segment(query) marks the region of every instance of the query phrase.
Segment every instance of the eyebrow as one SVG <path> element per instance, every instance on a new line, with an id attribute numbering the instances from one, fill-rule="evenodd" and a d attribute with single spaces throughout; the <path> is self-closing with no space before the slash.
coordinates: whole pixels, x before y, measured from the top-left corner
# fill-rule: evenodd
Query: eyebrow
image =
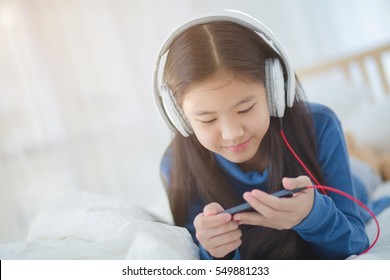
<path id="1" fill-rule="evenodd" d="M 256 96 L 255 95 L 251 95 L 244 98 L 232 106 L 231 108 L 233 108 L 245 103 L 252 101 Z M 193 115 L 199 116 L 204 115 L 217 113 L 214 111 L 197 111 L 193 113 L 195 114 Z"/>

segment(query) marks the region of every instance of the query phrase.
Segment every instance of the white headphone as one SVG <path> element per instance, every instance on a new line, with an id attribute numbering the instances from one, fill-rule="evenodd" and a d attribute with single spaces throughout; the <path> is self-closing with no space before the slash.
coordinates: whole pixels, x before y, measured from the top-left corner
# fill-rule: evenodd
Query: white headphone
<path id="1" fill-rule="evenodd" d="M 186 137 L 193 133 L 192 129 L 186 117 L 169 89 L 163 82 L 163 75 L 159 72 L 162 57 L 167 53 L 172 42 L 184 31 L 196 25 L 220 21 L 226 21 L 235 23 L 252 30 L 259 34 L 260 37 L 277 52 L 284 63 L 286 72 L 287 82 L 284 82 L 283 67 L 278 58 L 268 58 L 265 62 L 265 84 L 270 115 L 274 117 L 283 117 L 287 98 L 287 107 L 292 107 L 295 96 L 295 77 L 292 65 L 287 53 L 282 46 L 280 42 L 276 39 L 271 31 L 263 24 L 254 18 L 242 12 L 231 10 L 222 10 L 220 11 L 208 11 L 197 14 L 189 18 L 182 23 L 170 33 L 162 45 L 158 54 L 155 66 L 153 83 L 154 89 L 154 97 L 156 105 L 163 120 L 173 132 L 177 130 Z"/>

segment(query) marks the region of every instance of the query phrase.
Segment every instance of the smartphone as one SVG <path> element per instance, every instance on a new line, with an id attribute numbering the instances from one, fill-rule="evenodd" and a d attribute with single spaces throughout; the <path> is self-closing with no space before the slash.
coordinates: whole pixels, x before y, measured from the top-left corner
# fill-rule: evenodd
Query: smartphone
<path id="1" fill-rule="evenodd" d="M 219 213 L 220 214 L 224 213 L 228 213 L 232 215 L 240 212 L 251 211 L 253 211 L 253 209 L 248 203 L 244 203 L 239 205 L 228 209 Z M 283 190 L 270 194 L 272 195 L 280 198 L 285 197 L 292 197 L 294 193 L 300 192 L 301 191 L 307 189 L 307 187 L 302 187 L 300 188 L 296 188 L 292 190 L 283 189 Z"/>

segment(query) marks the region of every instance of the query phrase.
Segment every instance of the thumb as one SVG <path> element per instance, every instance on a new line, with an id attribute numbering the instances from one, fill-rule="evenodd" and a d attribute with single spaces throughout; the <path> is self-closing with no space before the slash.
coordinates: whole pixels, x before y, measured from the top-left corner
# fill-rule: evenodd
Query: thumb
<path id="1" fill-rule="evenodd" d="M 313 185 L 309 177 L 305 176 L 300 176 L 296 178 L 290 178 L 284 177 L 282 180 L 283 187 L 286 189 L 291 190 L 296 188 L 309 186 Z"/>
<path id="2" fill-rule="evenodd" d="M 205 216 L 209 216 L 216 215 L 218 213 L 223 211 L 224 209 L 219 203 L 213 202 L 204 207 L 203 212 Z"/>

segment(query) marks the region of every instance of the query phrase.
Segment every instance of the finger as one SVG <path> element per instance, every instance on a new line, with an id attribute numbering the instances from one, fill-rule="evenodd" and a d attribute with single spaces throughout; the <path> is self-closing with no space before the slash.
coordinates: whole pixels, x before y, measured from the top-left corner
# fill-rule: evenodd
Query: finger
<path id="1" fill-rule="evenodd" d="M 287 199 L 283 198 L 279 198 L 256 189 L 244 194 L 244 199 L 258 212 L 265 216 L 269 216 L 272 211 L 288 211 L 291 207 L 291 202 Z"/>
<path id="2" fill-rule="evenodd" d="M 214 203 L 207 204 L 204 208 L 202 213 L 197 216 L 200 216 L 195 218 L 194 223 L 195 227 L 204 228 L 209 228 L 219 226 L 231 220 L 231 215 L 227 213 L 225 213 L 217 215 L 218 213 L 223 211 L 224 209 L 219 203 L 213 202 Z M 204 218 L 207 217 L 206 219 Z"/>
<path id="3" fill-rule="evenodd" d="M 204 207 L 203 212 L 206 215 L 204 216 L 209 216 L 218 214 L 220 212 L 224 211 L 224 209 L 219 203 L 213 202 L 209 204 L 208 204 Z"/>
<path id="4" fill-rule="evenodd" d="M 205 214 L 204 213 L 200 213 L 195 217 L 194 221 L 194 225 L 195 229 L 211 229 L 225 224 L 231 221 L 231 215 L 227 213 L 210 216 L 205 216 Z"/>
<path id="5" fill-rule="evenodd" d="M 290 190 L 300 187 L 304 187 L 313 185 L 309 177 L 305 176 L 300 176 L 296 178 L 290 178 L 284 177 L 282 180 L 283 187 Z"/>
<path id="6" fill-rule="evenodd" d="M 240 238 L 229 243 L 218 246 L 210 250 L 209 251 L 209 252 L 213 257 L 218 258 L 222 258 L 226 256 L 228 254 L 236 249 L 240 246 L 242 242 Z"/>
<path id="7" fill-rule="evenodd" d="M 221 233 L 216 235 L 212 233 L 211 234 L 212 230 L 202 231 L 201 233 L 197 233 L 197 237 L 199 236 L 198 240 L 202 241 L 202 244 L 204 247 L 209 249 L 218 247 L 235 241 L 236 240 L 241 238 L 242 234 L 241 230 L 238 228 L 238 224 L 235 222 L 231 222 L 237 225 L 234 230 L 229 231 Z"/>
<path id="8" fill-rule="evenodd" d="M 294 225 L 296 225 L 285 215 L 280 215 L 281 212 L 278 212 L 276 216 L 271 218 L 263 216 L 261 214 L 253 212 L 254 213 L 246 213 L 242 216 L 242 220 L 241 220 L 237 222 L 241 225 L 245 225 L 262 226 L 281 230 L 284 229 L 289 229 Z"/>
<path id="9" fill-rule="evenodd" d="M 217 235 L 211 238 L 206 242 L 213 245 L 212 246 L 212 247 L 216 247 L 233 242 L 241 238 L 242 234 L 241 230 L 237 228 L 238 229 L 232 230 L 234 231 L 225 232 L 222 234 Z M 237 224 L 236 222 L 233 223 Z"/>
<path id="10" fill-rule="evenodd" d="M 263 225 L 264 220 L 264 216 L 258 212 L 244 212 L 236 214 L 233 216 L 233 220 L 237 222 L 240 225 L 246 224 L 247 225 Z"/>
<path id="11" fill-rule="evenodd" d="M 196 234 L 197 234 L 198 239 L 204 240 L 209 239 L 210 239 L 221 236 L 221 235 L 225 234 L 239 230 L 238 222 L 234 221 L 229 221 L 229 222 L 220 226 L 218 226 L 210 228 L 197 230 Z"/>

